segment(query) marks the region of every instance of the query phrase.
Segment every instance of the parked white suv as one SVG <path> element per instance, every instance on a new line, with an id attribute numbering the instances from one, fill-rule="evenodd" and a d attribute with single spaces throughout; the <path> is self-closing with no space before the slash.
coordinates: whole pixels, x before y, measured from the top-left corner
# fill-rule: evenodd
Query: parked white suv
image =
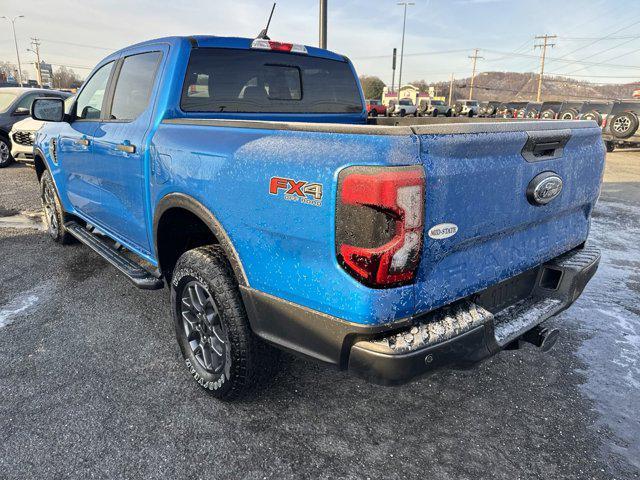
<path id="1" fill-rule="evenodd" d="M 455 102 L 454 109 L 456 116 L 467 116 L 472 117 L 478 115 L 479 102 L 475 100 L 459 100 Z"/>
<path id="2" fill-rule="evenodd" d="M 404 99 L 400 99 L 399 103 L 395 105 L 392 115 L 398 115 L 402 117 L 406 115 L 410 115 L 417 116 L 417 106 L 413 104 L 412 100 L 406 98 Z"/>
<path id="3" fill-rule="evenodd" d="M 11 155 L 15 160 L 20 161 L 33 162 L 34 157 L 33 150 L 33 145 L 35 134 L 42 126 L 44 122 L 29 117 L 16 123 L 13 125 L 9 135 L 11 142 Z"/>

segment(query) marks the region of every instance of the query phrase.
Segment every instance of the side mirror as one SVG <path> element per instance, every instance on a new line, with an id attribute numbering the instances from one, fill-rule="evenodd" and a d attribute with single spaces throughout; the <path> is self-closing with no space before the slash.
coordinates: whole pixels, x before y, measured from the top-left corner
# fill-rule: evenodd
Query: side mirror
<path id="1" fill-rule="evenodd" d="M 21 116 L 25 115 L 29 115 L 29 109 L 28 109 L 24 107 L 19 107 L 14 110 L 13 115 Z"/>
<path id="2" fill-rule="evenodd" d="M 48 97 L 47 98 L 38 98 L 34 100 L 31 106 L 31 117 L 36 120 L 55 122 L 63 122 L 65 113 L 64 104 L 64 99 Z"/>

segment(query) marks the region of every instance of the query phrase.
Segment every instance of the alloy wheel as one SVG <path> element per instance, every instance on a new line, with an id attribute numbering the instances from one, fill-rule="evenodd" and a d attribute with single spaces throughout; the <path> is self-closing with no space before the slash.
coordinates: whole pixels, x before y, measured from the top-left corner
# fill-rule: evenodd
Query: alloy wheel
<path id="1" fill-rule="evenodd" d="M 222 323 L 220 313 L 211 295 L 203 284 L 195 279 L 186 284 L 182 292 L 181 303 L 181 314 L 185 336 L 195 358 L 202 368 L 211 373 L 218 374 L 224 371 L 228 377 L 230 369 L 230 353 L 228 336 L 226 329 Z"/>
<path id="2" fill-rule="evenodd" d="M 56 237 L 59 231 L 59 225 L 54 194 L 51 185 L 47 182 L 46 182 L 43 189 L 42 198 L 42 203 L 44 211 L 44 219 L 48 230 L 51 236 Z"/>
<path id="3" fill-rule="evenodd" d="M 623 116 L 616 119 L 613 126 L 614 130 L 618 133 L 623 133 L 627 131 L 630 127 L 631 126 L 631 122 L 629 118 Z"/>
<path id="4" fill-rule="evenodd" d="M 0 139 L 0 159 L 3 163 L 4 162 L 8 161 L 10 157 L 10 152 L 8 144 L 4 141 Z"/>

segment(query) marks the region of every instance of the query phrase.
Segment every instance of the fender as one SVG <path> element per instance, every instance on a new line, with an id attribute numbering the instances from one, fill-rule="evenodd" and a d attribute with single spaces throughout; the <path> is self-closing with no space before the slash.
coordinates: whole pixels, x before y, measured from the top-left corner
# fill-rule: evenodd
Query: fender
<path id="1" fill-rule="evenodd" d="M 181 208 L 188 211 L 196 216 L 207 225 L 218 241 L 229 261 L 239 285 L 245 287 L 249 287 L 249 283 L 239 256 L 228 235 L 225 230 L 215 216 L 203 205 L 193 198 L 182 193 L 169 193 L 158 201 L 154 214 L 153 223 L 153 234 L 155 254 L 158 255 L 157 234 L 158 225 L 163 213 L 172 208 Z"/>
<path id="2" fill-rule="evenodd" d="M 39 146 L 34 146 L 34 162 L 37 176 L 39 181 L 44 170 L 41 172 L 38 171 L 37 165 L 36 158 L 39 157 L 44 165 L 44 169 L 49 169 L 45 154 Z M 55 184 L 55 179 L 54 181 L 54 186 Z"/>

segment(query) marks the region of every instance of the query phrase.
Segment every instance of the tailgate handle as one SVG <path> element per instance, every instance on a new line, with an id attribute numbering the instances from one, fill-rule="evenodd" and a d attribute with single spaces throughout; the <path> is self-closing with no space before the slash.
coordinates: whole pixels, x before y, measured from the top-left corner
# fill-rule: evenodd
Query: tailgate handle
<path id="1" fill-rule="evenodd" d="M 527 132 L 528 138 L 521 152 L 523 157 L 529 162 L 536 162 L 546 160 L 554 159 L 562 157 L 564 147 L 572 135 L 570 130 L 556 130 L 552 131 Z"/>

